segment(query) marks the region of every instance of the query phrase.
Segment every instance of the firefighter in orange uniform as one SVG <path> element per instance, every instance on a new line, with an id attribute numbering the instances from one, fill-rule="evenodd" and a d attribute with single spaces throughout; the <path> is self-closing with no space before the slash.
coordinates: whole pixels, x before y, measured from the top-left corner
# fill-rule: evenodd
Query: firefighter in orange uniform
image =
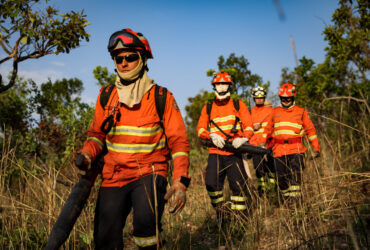
<path id="1" fill-rule="evenodd" d="M 304 169 L 303 154 L 307 149 L 303 144 L 304 135 L 307 135 L 308 139 L 312 145 L 313 149 L 313 157 L 319 157 L 320 148 L 315 127 L 308 115 L 307 111 L 303 108 L 295 105 L 294 98 L 296 94 L 295 85 L 288 83 L 284 83 L 280 88 L 278 94 L 281 101 L 281 106 L 273 109 L 271 118 L 265 130 L 265 134 L 272 133 L 274 145 L 273 146 L 273 151 L 275 159 L 275 165 L 278 185 L 282 196 L 284 200 L 298 200 L 301 196 L 301 177 Z"/>
<path id="2" fill-rule="evenodd" d="M 109 40 L 108 49 L 116 66 L 117 77 L 114 88 L 104 109 L 100 104 L 101 90 L 96 105 L 94 117 L 88 132 L 88 137 L 80 153 L 85 157 L 85 164 L 92 161 L 102 152 L 105 144 L 107 148 L 107 153 L 104 158 L 105 164 L 102 171 L 102 180 L 95 212 L 94 233 L 95 249 L 123 249 L 123 229 L 128 215 L 133 207 L 133 240 L 140 249 L 157 249 L 157 232 L 161 230 L 160 222 L 166 201 L 172 196 L 173 200 L 169 212 L 178 212 L 183 208 L 186 198 L 185 193 L 190 181 L 188 171 L 189 161 L 188 157 L 189 147 L 186 129 L 178 107 L 172 94 L 168 91 L 162 122 L 159 118 L 155 103 L 155 83 L 147 75 L 147 59 L 153 58 L 148 42 L 142 34 L 135 32 L 130 29 L 123 29 L 112 34 Z M 173 161 L 173 180 L 172 185 L 166 193 L 168 164 L 171 152 Z M 106 131 L 106 127 L 101 127 L 103 122 L 111 116 L 113 122 L 111 128 Z"/>
<path id="3" fill-rule="evenodd" d="M 264 132 L 264 130 L 267 125 L 272 111 L 272 107 L 265 105 L 265 101 L 267 93 L 266 89 L 260 86 L 259 86 L 252 89 L 252 95 L 255 105 L 251 110 L 251 114 L 253 126 L 254 134 L 250 141 L 250 144 L 258 146 L 265 141 L 267 136 Z M 253 155 L 253 163 L 255 168 L 257 180 L 258 192 L 261 197 L 263 193 L 269 190 L 269 187 L 273 187 L 275 184 L 275 178 L 273 162 L 273 157 L 269 155 L 265 157 L 261 155 Z"/>
<path id="4" fill-rule="evenodd" d="M 223 189 L 225 177 L 227 176 L 232 193 L 231 200 L 232 202 L 231 209 L 236 212 L 247 212 L 247 175 L 243 163 L 241 155 L 223 150 L 226 141 L 231 141 L 234 148 L 238 148 L 245 143 L 247 143 L 253 134 L 252 124 L 250 114 L 246 106 L 241 100 L 231 99 L 230 94 L 232 82 L 231 76 L 227 73 L 222 71 L 215 75 L 212 82 L 216 96 L 214 100 L 203 107 L 197 128 L 197 133 L 200 139 L 211 140 L 215 146 L 209 148 L 209 153 L 208 164 L 206 170 L 205 184 L 213 206 L 216 208 L 218 218 L 220 218 L 222 209 L 221 208 L 225 201 L 224 196 Z"/>

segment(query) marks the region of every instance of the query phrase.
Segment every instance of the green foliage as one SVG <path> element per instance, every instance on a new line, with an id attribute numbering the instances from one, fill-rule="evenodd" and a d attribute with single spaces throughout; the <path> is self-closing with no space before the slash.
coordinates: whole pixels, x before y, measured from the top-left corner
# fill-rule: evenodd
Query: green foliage
<path id="1" fill-rule="evenodd" d="M 185 108 L 186 113 L 185 122 L 187 126 L 190 139 L 191 138 L 193 134 L 195 136 L 197 124 L 203 107 L 208 101 L 213 100 L 215 96 L 214 93 L 201 90 L 201 92 L 194 97 L 189 97 L 188 100 L 190 104 L 191 105 L 186 105 Z"/>
<path id="2" fill-rule="evenodd" d="M 26 87 L 26 81 L 20 81 L 19 85 L 5 93 L 0 93 L 0 127 L 2 132 L 6 128 L 15 130 L 21 132 L 21 133 L 27 131 L 28 127 L 28 121 L 27 121 L 30 117 L 30 113 L 27 107 L 27 100 L 26 98 L 30 91 Z"/>
<path id="3" fill-rule="evenodd" d="M 114 73 L 109 73 L 107 67 L 101 67 L 99 64 L 93 71 L 94 76 L 98 81 L 98 85 L 102 87 L 114 84 L 116 79 L 116 74 Z"/>
<path id="4" fill-rule="evenodd" d="M 71 49 L 77 48 L 82 40 L 89 41 L 89 34 L 84 30 L 89 23 L 85 18 L 83 11 L 79 12 L 72 11 L 68 13 L 63 13 L 59 14 L 59 11 L 49 6 L 45 6 L 44 10 L 40 10 L 37 6 L 41 2 L 37 0 L 19 0 L 15 1 L 7 0 L 2 0 L 0 6 L 0 44 L 5 53 L 5 57 L 0 59 L 0 64 L 13 59 L 13 69 L 11 79 L 7 85 L 4 84 L 0 75 L 0 92 L 3 92 L 10 88 L 14 85 L 18 70 L 18 63 L 30 59 L 36 59 L 50 54 L 69 53 Z"/>

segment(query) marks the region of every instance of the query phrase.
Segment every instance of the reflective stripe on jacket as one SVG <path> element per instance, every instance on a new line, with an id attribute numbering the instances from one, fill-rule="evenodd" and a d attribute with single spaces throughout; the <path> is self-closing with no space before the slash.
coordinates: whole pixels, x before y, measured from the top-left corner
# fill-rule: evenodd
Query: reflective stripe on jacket
<path id="1" fill-rule="evenodd" d="M 154 86 L 143 97 L 141 103 L 130 108 L 118 101 L 118 95 L 115 87 L 112 92 L 104 110 L 100 104 L 100 94 L 99 94 L 95 110 L 94 118 L 88 131 L 88 138 L 85 143 L 82 151 L 86 151 L 91 153 L 93 160 L 102 150 L 102 146 L 106 143 L 108 151 L 104 158 L 105 164 L 102 173 L 103 182 L 101 186 L 123 186 L 146 175 L 150 174 L 154 172 L 167 178 L 167 174 L 169 157 L 169 150 L 166 145 L 166 136 L 168 145 L 171 150 L 174 168 L 173 179 L 179 178 L 182 176 L 188 177 L 188 172 L 189 162 L 188 155 L 190 149 L 186 129 L 179 109 L 171 92 L 167 91 L 167 97 L 163 119 L 164 132 L 162 129 L 155 105 L 155 99 Z M 115 104 L 117 104 L 117 110 L 114 116 L 115 120 L 114 125 L 106 137 L 99 127 L 112 111 Z"/>
<path id="2" fill-rule="evenodd" d="M 269 117 L 269 121 L 264 133 L 265 135 L 271 133 L 274 139 L 281 140 L 287 140 L 297 138 L 302 138 L 306 134 L 314 149 L 320 152 L 320 148 L 316 132 L 314 125 L 309 117 L 307 111 L 303 108 L 295 105 L 288 109 L 280 107 L 275 107 L 272 112 L 271 116 Z M 292 154 L 303 153 L 307 150 L 301 141 L 297 140 L 297 143 L 275 143 L 273 147 L 274 157 L 279 157 Z"/>
<path id="3" fill-rule="evenodd" d="M 212 105 L 212 109 L 209 117 L 207 113 L 207 104 L 203 108 L 198 122 L 197 131 L 198 137 L 202 139 L 210 139 L 209 134 L 212 133 L 216 133 L 220 135 L 226 139 L 226 136 L 213 124 L 209 124 L 209 120 L 213 120 L 226 134 L 230 134 L 231 136 L 230 140 L 240 137 L 245 137 L 249 138 L 253 135 L 252 122 L 250 114 L 245 103 L 239 100 L 239 111 L 236 111 L 232 99 L 227 99 L 229 100 L 219 101 L 215 100 Z M 209 147 L 209 154 L 232 155 L 233 153 L 214 147 Z M 233 127 L 235 122 L 236 117 L 240 117 L 240 122 L 238 122 L 236 128 L 238 131 L 236 134 L 230 132 Z"/>
<path id="4" fill-rule="evenodd" d="M 259 107 L 256 106 L 251 109 L 251 115 L 253 126 L 257 124 L 261 126 L 259 130 L 255 131 L 250 141 L 250 144 L 257 146 L 258 146 L 258 144 L 263 142 L 266 140 L 266 136 L 264 133 L 265 127 L 267 126 L 269 118 L 273 109 L 272 107 L 267 107 L 265 106 Z"/>

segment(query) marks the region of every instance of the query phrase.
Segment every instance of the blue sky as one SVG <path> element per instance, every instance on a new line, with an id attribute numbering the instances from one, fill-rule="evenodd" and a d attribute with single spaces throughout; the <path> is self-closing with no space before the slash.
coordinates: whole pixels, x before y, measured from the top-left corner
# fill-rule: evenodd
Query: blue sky
<path id="1" fill-rule="evenodd" d="M 22 62 L 19 66 L 20 75 L 26 78 L 31 78 L 38 82 L 44 82 L 49 78 L 56 79 L 77 77 L 84 82 L 83 99 L 89 103 L 95 103 L 99 88 L 92 72 L 97 65 L 107 66 L 111 73 L 114 69 L 114 65 L 107 51 L 107 41 L 113 32 L 127 27 L 144 34 L 149 41 L 155 59 L 149 61 L 149 76 L 157 82 L 172 91 L 181 109 L 188 104 L 187 98 L 196 95 L 202 89 L 211 91 L 210 78 L 206 76 L 207 69 L 217 69 L 218 56 L 223 55 L 226 59 L 232 52 L 249 60 L 249 69 L 262 77 L 264 82 L 271 81 L 270 95 L 276 94 L 282 67 L 293 69 L 295 62 L 289 37 L 294 39 L 298 58 L 305 56 L 319 63 L 324 60 L 326 43 L 322 34 L 325 26 L 331 24 L 331 15 L 338 6 L 337 0 L 280 0 L 280 5 L 285 15 L 285 20 L 280 20 L 274 0 L 214 1 L 172 0 L 146 0 L 124 1 L 108 0 L 104 1 L 92 0 L 50 0 L 49 4 L 63 12 L 72 10 L 79 11 L 83 9 L 87 19 L 91 23 L 86 30 L 91 34 L 90 42 L 83 42 L 81 46 L 68 54 L 47 56 L 40 59 Z M 0 68 L 0 74 L 10 70 L 10 64 L 2 64 Z"/>

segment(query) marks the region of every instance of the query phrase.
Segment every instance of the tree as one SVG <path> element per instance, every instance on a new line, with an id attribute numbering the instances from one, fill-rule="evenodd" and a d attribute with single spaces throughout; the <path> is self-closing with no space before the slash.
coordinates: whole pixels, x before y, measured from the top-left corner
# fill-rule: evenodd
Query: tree
<path id="1" fill-rule="evenodd" d="M 115 83 L 117 75 L 114 73 L 109 73 L 107 67 L 101 67 L 99 64 L 93 71 L 94 76 L 98 81 L 98 85 L 101 87 L 107 86 Z"/>
<path id="2" fill-rule="evenodd" d="M 85 27 L 90 24 L 85 18 L 83 11 L 79 12 L 72 11 L 64 14 L 59 14 L 59 11 L 49 6 L 46 6 L 44 12 L 38 10 L 35 6 L 41 2 L 38 0 L 19 0 L 15 1 L 9 0 L 1 0 L 0 9 L 0 45 L 6 55 L 5 57 L 0 59 L 0 64 L 12 60 L 13 68 L 9 82 L 6 85 L 0 74 L 0 93 L 6 91 L 15 84 L 18 71 L 18 64 L 23 61 L 30 59 L 36 59 L 50 54 L 69 53 L 71 49 L 77 48 L 82 40 L 89 41 L 89 34 L 85 31 Z"/>

